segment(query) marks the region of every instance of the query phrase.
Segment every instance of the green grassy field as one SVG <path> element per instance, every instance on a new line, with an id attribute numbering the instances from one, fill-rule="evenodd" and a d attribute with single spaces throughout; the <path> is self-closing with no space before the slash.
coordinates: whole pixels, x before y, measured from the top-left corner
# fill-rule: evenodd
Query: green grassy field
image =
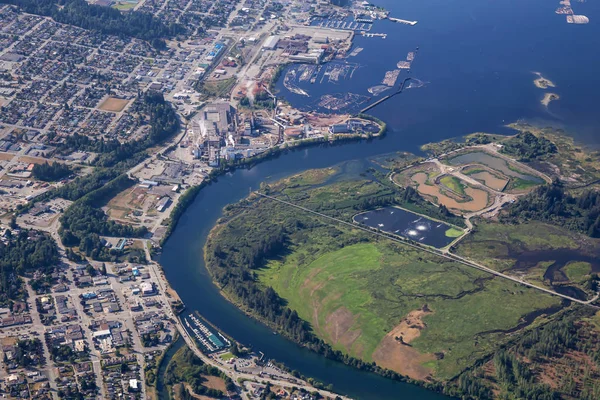
<path id="1" fill-rule="evenodd" d="M 282 259 L 272 261 L 258 273 L 261 284 L 274 288 L 302 318 L 311 323 L 314 331 L 336 349 L 368 361 L 373 361 L 372 356 L 384 337 L 409 313 L 426 305 L 433 312 L 424 318 L 427 328 L 410 344 L 422 354 L 444 354 L 444 358 L 429 360 L 426 365 L 438 379 L 450 378 L 495 348 L 502 339 L 500 334 L 481 334 L 487 331 L 506 330 L 516 326 L 522 316 L 537 309 L 557 305 L 559 300 L 496 278 L 490 279 L 489 275 L 424 253 L 386 242 L 368 242 L 331 250 L 332 240 L 313 231 L 310 242 L 293 248 L 292 252 Z"/>
<path id="2" fill-rule="evenodd" d="M 455 228 L 449 228 L 445 233 L 445 235 L 446 237 L 457 238 L 463 235 L 464 233 L 463 231 Z"/>
<path id="3" fill-rule="evenodd" d="M 220 358 L 225 361 L 228 361 L 236 357 L 232 354 L 233 353 L 228 352 L 221 355 L 220 354 Z"/>
<path id="4" fill-rule="evenodd" d="M 532 181 L 526 180 L 516 177 L 511 177 L 511 178 L 507 187 L 507 190 L 511 190 L 522 191 L 527 190 L 540 185 L 540 184 Z"/>
<path id="5" fill-rule="evenodd" d="M 581 282 L 586 280 L 589 276 L 591 272 L 591 265 L 586 262 L 571 262 L 566 265 L 562 270 L 566 275 L 569 280 L 573 282 Z"/>
<path id="6" fill-rule="evenodd" d="M 271 200 L 252 197 L 226 208 L 221 224 L 212 232 L 206 247 L 207 254 L 218 254 L 223 261 L 214 272 L 220 282 L 231 282 L 229 277 L 247 264 L 247 258 L 242 257 L 249 247 L 264 247 L 261 241 L 277 228 L 285 232 L 285 245 L 256 268 L 244 271 L 253 277 L 249 284 L 265 289 L 270 286 L 301 318 L 309 323 L 314 333 L 336 349 L 357 358 L 378 363 L 400 360 L 393 369 L 405 374 L 404 362 L 441 380 L 452 378 L 481 358 L 497 350 L 509 337 L 501 332 L 516 327 L 525 314 L 559 304 L 558 299 L 449 260 L 342 225 L 333 225 L 330 221 Z M 319 212 L 347 220 L 362 210 L 376 208 L 379 200 L 396 194 L 386 178 L 349 180 L 325 184 L 335 174 L 335 170 L 320 170 L 288 178 L 262 187 L 263 191 Z M 410 328 L 410 347 L 394 341 L 393 332 L 423 323 L 420 328 Z M 510 235 L 517 240 L 532 242 L 531 233 L 540 226 L 511 230 Z M 479 248 L 479 243 L 471 241 L 466 247 L 475 255 L 490 259 L 489 250 Z M 557 245 L 566 241 L 564 234 L 560 238 L 550 235 L 545 240 Z M 446 234 L 456 238 L 462 231 L 451 228 Z M 480 226 L 479 231 L 492 233 L 496 227 Z M 414 202 L 425 214 L 429 208 Z M 419 321 L 405 321 L 418 314 Z M 496 255 L 502 243 L 498 237 Z M 503 238 L 507 231 L 500 231 L 496 233 Z M 224 291 L 232 285 L 224 284 Z M 210 258 L 206 264 L 212 268 Z"/>
<path id="7" fill-rule="evenodd" d="M 113 5 L 112 7 L 117 9 L 121 11 L 127 11 L 133 9 L 137 4 L 137 2 L 123 2 L 119 1 L 114 4 Z"/>

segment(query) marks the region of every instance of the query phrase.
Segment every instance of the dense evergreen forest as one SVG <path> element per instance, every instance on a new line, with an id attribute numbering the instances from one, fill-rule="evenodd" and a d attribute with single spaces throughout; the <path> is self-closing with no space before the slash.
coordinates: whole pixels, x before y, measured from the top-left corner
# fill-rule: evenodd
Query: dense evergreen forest
<path id="1" fill-rule="evenodd" d="M 150 14 L 144 12 L 134 11 L 123 13 L 114 8 L 90 4 L 84 0 L 0 0 L 0 3 L 17 5 L 28 13 L 51 17 L 57 22 L 71 25 L 111 35 L 132 37 L 152 42 L 155 47 L 161 47 L 165 45 L 162 39 L 169 38 L 185 32 L 184 27 L 178 24 L 166 23 Z"/>
<path id="2" fill-rule="evenodd" d="M 32 174 L 36 179 L 49 182 L 57 181 L 71 174 L 71 169 L 67 165 L 56 162 L 52 164 L 46 162 L 42 164 L 37 164 L 32 168 Z"/>
<path id="3" fill-rule="evenodd" d="M 548 154 L 557 153 L 557 146 L 549 140 L 543 137 L 538 137 L 527 131 L 518 134 L 503 142 L 501 152 L 515 157 L 522 161 L 530 161 L 541 157 Z"/>
<path id="4" fill-rule="evenodd" d="M 501 216 L 502 222 L 515 223 L 530 220 L 537 220 L 561 226 L 571 230 L 581 232 L 595 238 L 600 237 L 600 192 L 592 190 L 586 191 L 578 195 L 574 195 L 567 192 L 559 181 L 555 181 L 550 185 L 540 186 L 527 195 L 522 197 L 508 208 Z"/>
<path id="5" fill-rule="evenodd" d="M 0 241 L 0 304 L 6 305 L 9 300 L 13 300 L 22 294 L 22 290 L 21 283 L 18 277 L 34 272 L 51 273 L 59 259 L 58 250 L 54 241 L 50 236 L 26 230 L 21 230 L 14 236 L 8 233 L 6 243 Z"/>
<path id="6" fill-rule="evenodd" d="M 515 338 L 510 345 L 496 353 L 486 364 L 464 373 L 458 379 L 456 387 L 469 398 L 476 399 L 497 397 L 533 400 L 549 400 L 574 398 L 589 400 L 600 398 L 600 386 L 599 379 L 600 359 L 598 333 L 590 319 L 594 314 L 593 310 L 580 308 L 535 329 Z M 502 394 L 494 396 L 494 392 Z"/>

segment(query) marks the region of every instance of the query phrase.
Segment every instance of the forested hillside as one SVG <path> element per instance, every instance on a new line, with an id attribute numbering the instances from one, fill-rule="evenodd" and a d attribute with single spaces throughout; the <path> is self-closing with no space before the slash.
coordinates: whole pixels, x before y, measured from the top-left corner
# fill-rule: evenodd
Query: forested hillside
<path id="1" fill-rule="evenodd" d="M 577 195 L 573 195 L 565 191 L 560 182 L 556 181 L 549 185 L 540 186 L 527 195 L 522 197 L 508 208 L 501 218 L 503 222 L 514 223 L 530 220 L 537 220 L 559 225 L 568 229 L 584 233 L 591 237 L 600 237 L 600 192 L 593 190 L 589 190 Z"/>

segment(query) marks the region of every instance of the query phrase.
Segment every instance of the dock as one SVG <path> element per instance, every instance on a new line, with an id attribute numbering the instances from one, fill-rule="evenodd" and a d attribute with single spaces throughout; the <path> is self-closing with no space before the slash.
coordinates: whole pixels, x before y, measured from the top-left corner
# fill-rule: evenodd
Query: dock
<path id="1" fill-rule="evenodd" d="M 230 346 L 230 342 L 224 336 L 217 332 L 217 335 L 210 330 L 200 319 L 191 313 L 188 317 L 192 324 L 185 317 L 183 320 L 188 329 L 191 330 L 197 341 L 206 352 L 210 353 L 221 350 L 226 347 Z"/>
<path id="2" fill-rule="evenodd" d="M 405 86 L 406 82 L 407 82 L 412 79 L 409 77 L 403 80 L 399 86 L 399 87 L 397 91 L 389 95 L 382 98 L 374 103 L 371 104 L 367 106 L 360 111 L 361 114 L 366 112 L 380 104 L 401 93 L 403 90 Z"/>
<path id="3" fill-rule="evenodd" d="M 388 18 L 390 21 L 408 25 L 413 26 L 417 24 L 419 22 L 417 21 L 411 21 L 398 18 L 388 17 Z"/>
<path id="4" fill-rule="evenodd" d="M 380 37 L 383 39 L 387 38 L 387 33 L 370 33 L 363 31 L 361 31 L 361 35 L 365 37 Z"/>

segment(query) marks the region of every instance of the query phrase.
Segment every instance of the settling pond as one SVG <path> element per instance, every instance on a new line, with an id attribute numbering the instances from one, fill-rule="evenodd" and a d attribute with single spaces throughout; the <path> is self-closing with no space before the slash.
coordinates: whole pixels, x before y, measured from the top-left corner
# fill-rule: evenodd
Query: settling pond
<path id="1" fill-rule="evenodd" d="M 459 155 L 448 160 L 451 165 L 463 165 L 475 163 L 482 164 L 501 172 L 507 176 L 515 178 L 519 178 L 523 180 L 535 183 L 543 183 L 543 179 L 539 177 L 523 173 L 515 169 L 511 168 L 507 161 L 484 152 L 470 152 L 468 153 Z"/>
<path id="2" fill-rule="evenodd" d="M 405 237 L 418 242 L 438 248 L 442 248 L 448 245 L 463 233 L 462 232 L 446 223 L 435 221 L 431 219 L 397 207 L 391 206 L 358 214 L 353 218 L 354 222 L 389 233 Z"/>

